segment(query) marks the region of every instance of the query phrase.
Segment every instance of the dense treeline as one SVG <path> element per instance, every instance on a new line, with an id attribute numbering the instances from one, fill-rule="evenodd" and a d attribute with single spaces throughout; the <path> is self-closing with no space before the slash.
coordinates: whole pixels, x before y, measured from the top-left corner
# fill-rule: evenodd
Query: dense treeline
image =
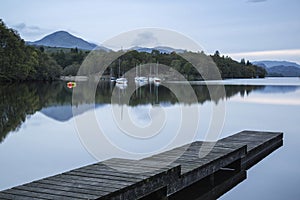
<path id="1" fill-rule="evenodd" d="M 62 75 L 66 76 L 70 75 L 74 76 L 76 75 L 81 64 L 86 57 L 89 53 L 89 51 L 83 51 L 76 48 L 72 49 L 69 49 L 65 51 L 61 50 L 61 49 L 55 52 L 49 53 L 52 58 L 62 67 L 63 71 L 62 70 Z"/>
<path id="2" fill-rule="evenodd" d="M 15 30 L 7 28 L 0 18 L 0 81 L 16 81 L 39 80 L 53 80 L 58 79 L 60 75 L 68 76 L 70 75 L 75 76 L 84 60 L 90 52 L 77 49 L 65 49 L 44 47 L 37 47 L 27 46 L 24 41 L 20 37 Z M 153 50 L 151 53 L 134 51 L 127 52 L 114 61 L 105 72 L 105 74 L 117 77 L 121 76 L 127 71 L 141 64 L 153 63 L 157 63 L 172 67 L 189 80 L 200 80 L 203 78 L 190 62 L 184 59 L 184 54 L 193 54 L 193 56 L 199 57 L 198 61 L 203 72 L 209 73 L 209 60 L 214 61 L 218 68 L 222 78 L 244 78 L 265 77 L 267 73 L 263 68 L 252 65 L 249 61 L 241 60 L 241 62 L 234 61 L 229 57 L 220 56 L 218 50 L 213 56 L 206 56 L 203 52 L 197 53 L 187 52 L 181 55 L 174 52 L 169 54 L 161 53 L 157 50 Z M 85 75 L 92 75 L 97 73 L 97 69 L 85 69 Z M 111 57 L 115 52 L 102 52 Z M 173 73 L 168 75 L 170 79 L 175 78 Z"/>
<path id="3" fill-rule="evenodd" d="M 166 65 L 171 67 L 176 70 L 181 74 L 185 76 L 186 79 L 191 80 L 201 80 L 202 78 L 198 71 L 194 68 L 192 64 L 185 59 L 186 55 L 184 54 L 193 54 L 192 57 L 199 57 L 204 62 L 198 63 L 203 72 L 206 66 L 212 66 L 207 62 L 213 61 L 216 65 L 223 79 L 228 78 L 254 78 L 258 77 L 261 78 L 265 77 L 267 73 L 266 70 L 260 67 L 253 65 L 248 61 L 246 63 L 243 58 L 240 63 L 234 60 L 229 57 L 220 56 L 218 50 L 214 55 L 210 56 L 205 55 L 204 52 L 196 53 L 189 52 L 181 54 L 177 54 L 174 52 L 169 54 L 161 53 L 155 49 L 151 53 L 131 51 L 123 55 L 109 66 L 112 68 L 112 75 L 115 76 L 122 76 L 123 73 L 138 65 L 149 63 L 158 63 Z M 110 68 L 106 70 L 106 74 L 111 73 Z M 120 63 L 120 72 L 119 69 L 119 61 Z"/>
<path id="4" fill-rule="evenodd" d="M 214 55 L 211 56 L 214 61 L 218 67 L 222 76 L 222 78 L 253 78 L 257 77 L 262 78 L 266 76 L 267 74 L 266 70 L 264 68 L 253 65 L 249 61 L 245 62 L 243 58 L 240 63 L 234 60 L 229 57 L 220 56 L 220 54 L 217 50 Z"/>
<path id="5" fill-rule="evenodd" d="M 22 40 L 15 30 L 7 28 L 2 20 L 0 18 L 0 81 L 15 81 L 38 80 L 53 80 L 60 76 L 61 72 L 61 67 L 56 63 L 54 59 L 49 56 L 45 53 L 33 47 L 26 45 L 24 40 Z"/>

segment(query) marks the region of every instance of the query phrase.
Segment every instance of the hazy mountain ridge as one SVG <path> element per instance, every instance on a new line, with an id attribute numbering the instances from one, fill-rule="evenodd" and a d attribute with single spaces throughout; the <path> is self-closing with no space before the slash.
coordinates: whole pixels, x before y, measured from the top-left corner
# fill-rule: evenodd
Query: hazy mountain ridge
<path id="1" fill-rule="evenodd" d="M 300 76 L 300 68 L 292 66 L 275 66 L 273 67 L 267 68 L 267 70 L 270 75 L 281 74 L 283 76 L 287 77 L 291 77 Z"/>
<path id="2" fill-rule="evenodd" d="M 282 61 L 256 61 L 252 63 L 258 66 L 263 67 L 268 71 L 269 76 L 282 76 L 291 77 L 300 76 L 300 65 L 294 62 Z"/>
<path id="3" fill-rule="evenodd" d="M 29 45 L 40 46 L 54 47 L 67 48 L 76 48 L 84 50 L 92 50 L 96 48 L 99 49 L 107 51 L 111 51 L 112 50 L 103 46 L 97 46 L 96 44 L 88 42 L 81 38 L 75 36 L 65 31 L 57 31 L 46 36 L 39 40 L 32 42 L 29 41 L 25 42 Z M 159 46 L 151 48 L 145 47 L 136 46 L 129 49 L 130 50 L 135 50 L 139 52 L 145 52 L 150 53 L 154 50 L 158 50 L 160 53 L 164 53 L 169 54 L 173 52 L 180 53 L 182 53 L 186 50 L 180 49 L 176 49 L 171 47 Z"/>
<path id="4" fill-rule="evenodd" d="M 253 64 L 264 67 L 269 68 L 276 66 L 291 66 L 295 67 L 300 68 L 300 65 L 294 62 L 282 61 L 257 61 L 253 62 Z"/>
<path id="5" fill-rule="evenodd" d="M 130 50 L 135 50 L 139 52 L 145 52 L 150 53 L 154 50 L 158 50 L 160 53 L 164 53 L 169 54 L 173 52 L 179 53 L 183 53 L 186 51 L 182 49 L 177 49 L 170 47 L 163 46 L 159 46 L 151 48 L 145 47 L 136 46 L 129 49 Z"/>

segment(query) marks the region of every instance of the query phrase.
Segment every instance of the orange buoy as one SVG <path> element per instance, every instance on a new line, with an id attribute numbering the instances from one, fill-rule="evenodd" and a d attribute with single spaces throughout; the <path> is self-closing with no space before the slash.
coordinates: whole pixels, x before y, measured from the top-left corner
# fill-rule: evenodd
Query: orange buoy
<path id="1" fill-rule="evenodd" d="M 68 82 L 67 85 L 67 87 L 71 89 L 75 87 L 76 87 L 76 82 Z"/>

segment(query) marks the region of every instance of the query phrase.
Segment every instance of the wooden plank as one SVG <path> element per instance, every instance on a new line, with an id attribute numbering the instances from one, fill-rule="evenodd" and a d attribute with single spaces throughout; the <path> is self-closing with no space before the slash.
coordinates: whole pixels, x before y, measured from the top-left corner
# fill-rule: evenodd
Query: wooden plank
<path id="1" fill-rule="evenodd" d="M 58 195 L 49 194 L 45 193 L 35 192 L 23 190 L 19 190 L 19 189 L 14 188 L 12 189 L 11 189 L 3 191 L 4 194 L 9 194 L 14 195 L 16 199 L 23 199 L 18 197 L 24 197 L 36 198 L 43 199 L 50 199 L 48 200 L 57 199 L 62 199 L 71 200 L 75 198 L 71 197 Z M 79 197 L 78 199 L 80 199 Z"/>
<path id="2" fill-rule="evenodd" d="M 229 154 L 239 149 L 231 150 L 230 150 L 226 148 L 222 148 L 218 147 L 219 148 L 213 148 L 205 157 L 201 158 L 199 158 L 199 153 L 198 151 L 197 155 L 185 155 L 180 157 L 174 156 L 172 157 L 171 155 L 167 156 L 163 156 L 157 155 L 159 156 L 153 156 L 146 160 L 160 161 L 164 161 L 175 160 L 173 161 L 179 164 L 183 164 L 187 162 L 194 162 L 198 161 L 202 162 L 197 164 L 204 164 L 207 162 L 209 162 L 217 158 L 220 158 Z M 243 147 L 244 150 L 242 151 L 246 151 L 246 147 Z M 238 146 L 241 147 L 241 145 Z"/>
<path id="3" fill-rule="evenodd" d="M 93 178 L 101 180 L 107 180 L 108 182 L 111 181 L 126 182 L 131 183 L 135 183 L 142 180 L 143 179 L 139 179 L 132 177 L 124 177 L 114 176 L 114 174 L 110 174 L 104 175 L 103 174 L 89 173 L 76 171 L 72 171 L 68 173 L 67 174 L 67 175 L 78 176 L 82 177 L 86 177 Z"/>
<path id="4" fill-rule="evenodd" d="M 50 188 L 53 184 L 53 186 L 64 187 L 68 187 L 76 189 L 84 189 L 88 190 L 90 189 L 96 191 L 98 191 L 102 193 L 106 194 L 112 190 L 107 189 L 108 186 L 110 186 L 111 185 L 102 186 L 103 187 L 98 186 L 98 182 L 97 184 L 88 183 L 84 182 L 84 184 L 76 182 L 66 182 L 63 180 L 58 180 L 60 181 L 55 180 L 45 179 L 33 183 L 45 184 L 49 185 Z"/>
<path id="5" fill-rule="evenodd" d="M 32 197 L 21 195 L 11 194 L 4 192 L 6 191 L 1 191 L 0 195 L 0 199 L 3 200 L 35 200 L 48 199 L 46 198 L 37 198 L 30 196 Z"/>
<path id="6" fill-rule="evenodd" d="M 184 151 L 168 151 L 167 153 L 163 153 L 159 154 L 146 158 L 147 159 L 149 159 L 159 157 L 170 157 L 168 156 L 177 157 L 199 157 L 199 154 L 200 150 L 205 153 L 206 152 L 211 152 L 211 153 L 219 151 L 225 152 L 229 152 L 236 149 L 241 147 L 245 145 L 239 144 L 231 145 L 227 143 L 218 142 L 212 147 L 211 145 L 215 143 L 202 143 L 202 145 L 196 146 L 194 146 Z"/>
<path id="7" fill-rule="evenodd" d="M 281 140 L 283 136 L 283 134 L 281 133 L 276 133 L 262 132 L 245 131 L 238 133 L 228 137 L 220 140 L 220 141 L 229 143 L 239 143 L 244 144 L 248 146 L 248 151 L 250 151 L 262 144 L 274 139 L 277 140 Z"/>
<path id="8" fill-rule="evenodd" d="M 94 188 L 87 188 L 71 187 L 60 185 L 56 185 L 44 183 L 34 182 L 29 185 L 28 186 L 28 187 L 41 188 L 46 189 L 50 189 L 64 192 L 68 192 L 84 194 L 89 194 L 94 195 L 99 197 L 100 196 L 107 194 L 107 192 L 105 192 L 93 189 Z"/>
<path id="9" fill-rule="evenodd" d="M 178 165 L 178 167 L 171 169 L 167 172 L 165 173 L 161 173 L 153 176 L 148 179 L 141 182 L 135 184 L 126 188 L 122 191 L 118 191 L 110 194 L 106 196 L 99 198 L 102 199 L 138 199 L 146 195 L 147 194 L 153 193 L 153 191 L 156 191 L 163 187 L 166 187 L 169 183 L 174 181 L 178 179 L 179 177 L 180 168 Z"/>
<path id="10" fill-rule="evenodd" d="M 107 165 L 101 165 L 101 163 L 98 164 L 100 165 L 95 165 L 86 167 L 81 169 L 75 170 L 76 171 L 83 172 L 87 172 L 99 174 L 114 174 L 115 176 L 126 177 L 132 177 L 136 178 L 141 179 L 149 178 L 149 176 L 144 175 L 135 173 L 131 173 L 117 170 L 106 166 Z M 105 166 L 107 167 L 102 167 Z"/>
<path id="11" fill-rule="evenodd" d="M 131 183 L 125 182 L 112 181 L 102 180 L 97 179 L 88 177 L 72 176 L 67 177 L 69 178 L 52 178 L 51 180 L 57 181 L 61 181 L 76 184 L 81 184 L 92 185 L 96 186 L 100 188 L 106 188 L 114 191 L 121 188 L 131 185 Z"/>
<path id="12" fill-rule="evenodd" d="M 126 172 L 131 172 L 141 174 L 147 176 L 154 176 L 161 173 L 166 173 L 170 170 L 172 170 L 180 165 L 172 163 L 149 163 L 144 160 L 141 160 L 133 162 L 127 162 L 129 161 L 123 162 L 121 162 L 123 163 L 116 161 L 120 159 L 112 159 L 106 162 L 108 163 L 112 165 L 115 164 L 117 169 L 123 170 Z"/>
<path id="13" fill-rule="evenodd" d="M 66 189 L 65 187 L 64 190 L 59 190 L 50 188 L 38 187 L 31 186 L 31 184 L 29 185 L 25 185 L 16 187 L 15 189 L 31 192 L 46 194 L 60 196 L 58 197 L 64 198 L 89 199 L 94 199 L 98 197 L 99 195 L 88 194 L 84 193 L 68 191 L 67 187 Z"/>
<path id="14" fill-rule="evenodd" d="M 247 145 L 248 152 L 242 160 L 242 164 L 243 168 L 248 169 L 256 163 L 258 162 L 268 155 L 276 149 L 282 146 L 283 133 L 258 132 L 248 131 L 245 131 L 238 133 L 223 139 L 220 140 L 224 142 L 236 144 L 236 143 L 243 144 Z"/>
<path id="15" fill-rule="evenodd" d="M 182 170 L 183 174 L 186 174 L 196 169 L 207 168 L 213 168 L 211 169 L 215 172 L 235 161 L 242 158 L 245 154 L 246 145 L 242 148 L 238 149 L 237 150 L 227 154 L 219 157 L 220 158 L 211 158 L 208 160 L 201 160 L 203 159 L 196 160 L 192 161 L 194 162 L 182 163 Z M 212 167 L 207 167 L 210 166 Z"/>
<path id="16" fill-rule="evenodd" d="M 136 181 L 144 179 L 149 178 L 149 176 L 145 176 L 145 175 L 129 173 L 125 172 L 121 173 L 120 171 L 116 172 L 117 171 L 108 171 L 100 170 L 86 169 L 83 169 L 79 170 L 74 170 L 74 172 L 86 173 L 90 174 L 101 175 L 107 176 L 107 175 L 115 177 L 126 178 L 132 179 Z"/>
<path id="17" fill-rule="evenodd" d="M 163 171 L 167 171 L 173 168 L 173 167 L 177 167 L 177 165 L 171 165 L 160 167 L 154 164 L 155 165 L 148 165 L 143 161 L 146 159 L 136 160 L 129 160 L 131 161 L 124 159 L 117 158 L 119 159 L 112 159 L 102 162 L 110 165 L 114 166 L 117 168 L 121 166 L 125 166 L 127 167 L 126 169 L 130 170 L 131 167 L 133 167 L 136 169 L 142 169 L 142 171 L 144 171 L 151 170 L 149 171 L 155 170 L 163 172 Z"/>

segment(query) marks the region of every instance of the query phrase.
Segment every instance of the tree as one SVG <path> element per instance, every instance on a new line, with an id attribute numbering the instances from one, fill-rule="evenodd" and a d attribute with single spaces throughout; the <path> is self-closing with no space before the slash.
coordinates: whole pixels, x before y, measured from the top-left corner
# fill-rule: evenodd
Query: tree
<path id="1" fill-rule="evenodd" d="M 243 57 L 240 62 L 243 66 L 244 65 L 247 63 L 245 63 L 245 59 Z"/>
<path id="2" fill-rule="evenodd" d="M 160 54 L 160 51 L 153 49 L 151 53 L 151 54 L 156 55 L 156 56 Z"/>
<path id="3" fill-rule="evenodd" d="M 248 59 L 246 65 L 248 66 L 252 65 L 252 64 Z"/>
<path id="4" fill-rule="evenodd" d="M 214 55 L 215 56 L 219 57 L 220 55 L 220 53 L 217 49 Z"/>
<path id="5" fill-rule="evenodd" d="M 44 52 L 45 50 L 43 46 L 40 46 L 39 49 L 41 52 Z"/>
<path id="6" fill-rule="evenodd" d="M 191 63 L 187 62 L 186 62 L 183 67 L 183 71 L 187 79 L 189 80 L 190 73 L 193 67 L 193 65 Z"/>
<path id="7" fill-rule="evenodd" d="M 170 63 L 170 67 L 171 67 L 178 71 L 179 73 L 181 70 L 181 61 L 179 60 L 172 60 L 171 65 Z"/>

